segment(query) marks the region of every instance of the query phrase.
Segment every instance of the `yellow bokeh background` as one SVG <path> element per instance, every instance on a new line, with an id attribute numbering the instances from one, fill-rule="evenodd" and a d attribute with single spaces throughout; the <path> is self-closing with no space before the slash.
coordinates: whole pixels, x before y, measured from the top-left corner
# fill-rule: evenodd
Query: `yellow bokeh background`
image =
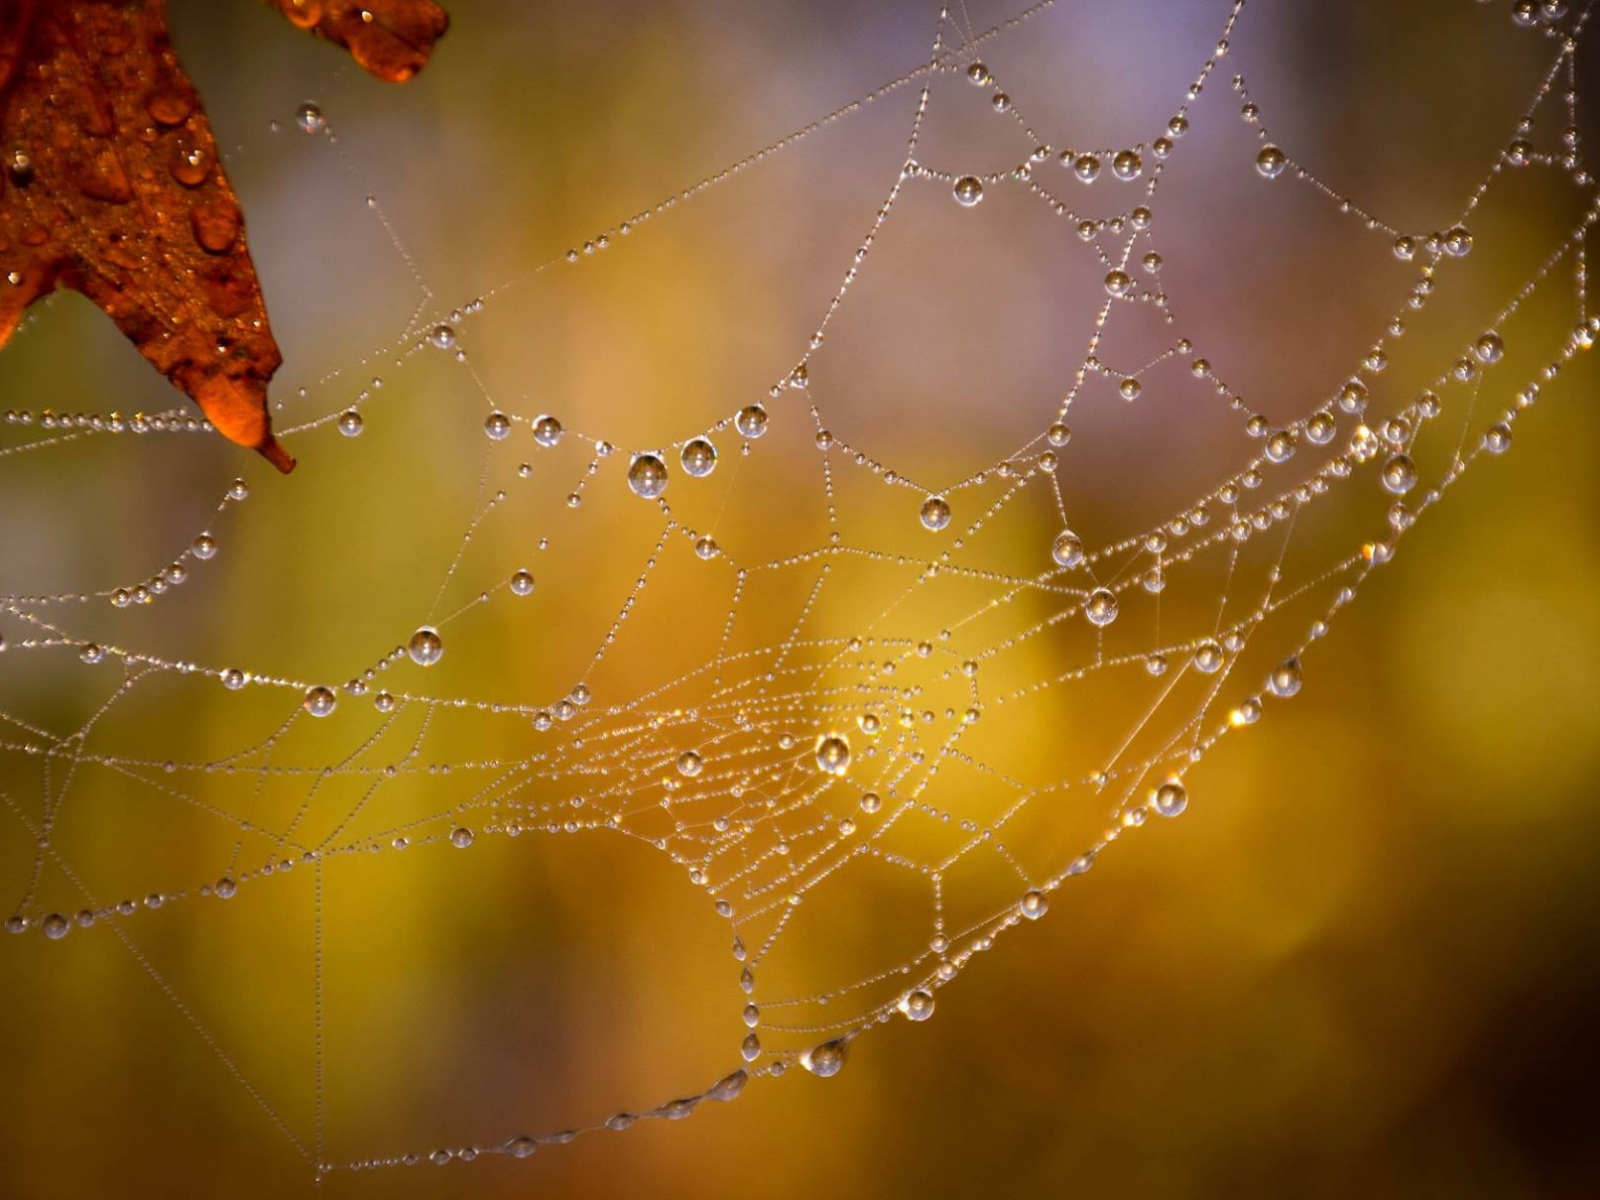
<path id="1" fill-rule="evenodd" d="M 873 1031 L 837 1077 L 758 1080 L 738 1102 L 510 1158 L 329 1175 L 326 1196 L 680 1195 L 1583 1196 L 1600 1186 L 1592 1126 L 1600 936 L 1600 621 L 1600 424 L 1593 359 L 1577 359 L 1518 423 L 1512 452 L 1474 467 L 1308 655 L 1306 690 L 1193 770 L 1185 817 L 1118 848 L 939 994 L 936 1018 Z M 506 452 L 482 487 L 489 404 L 643 447 L 685 436 L 757 397 L 795 361 L 903 159 L 915 87 L 884 96 L 569 268 L 536 266 L 926 60 L 936 11 L 925 3 L 460 0 L 436 59 L 413 84 L 389 89 L 250 3 L 172 0 L 173 40 L 201 89 L 242 200 L 285 366 L 274 386 L 279 429 L 362 404 L 359 439 L 325 425 L 289 441 L 302 464 L 287 480 L 204 435 L 103 438 L 7 457 L 0 471 L 0 591 L 77 593 L 141 578 L 215 524 L 220 556 L 146 609 L 71 604 L 47 613 L 75 634 L 165 657 L 339 684 L 419 624 L 472 521 L 497 486 L 513 493 L 465 553 L 445 613 L 526 563 L 540 579 L 533 606 L 501 596 L 449 625 L 435 693 L 520 701 L 557 696 L 583 673 L 659 535 L 610 463 L 566 510 L 582 460 L 548 470 L 518 425 L 535 477 L 513 491 Z M 701 1089 L 736 1065 L 739 1005 L 725 926 L 664 856 L 622 839 L 533 834 L 330 861 L 323 873 L 324 1126 L 332 1162 L 546 1132 Z M 1259 179 L 1227 76 L 1243 71 L 1277 141 L 1322 178 L 1403 229 L 1448 225 L 1509 134 L 1555 48 L 1496 4 L 1248 6 L 1163 184 L 1157 241 L 1179 322 L 1262 410 L 1285 422 L 1315 409 L 1401 304 L 1408 268 L 1309 186 Z M 304 1144 L 315 1128 L 313 870 L 303 865 L 224 904 L 193 899 L 126 922 L 139 958 L 106 929 L 0 941 L 0 1194 L 21 1197 L 309 1196 L 312 1170 L 214 1052 L 220 1049 Z M 1083 355 L 1102 270 L 1064 221 L 1002 186 L 969 214 L 936 187 L 909 188 L 812 368 L 813 395 L 840 437 L 929 485 L 994 463 L 1043 425 Z M 1064 3 L 981 51 L 1044 136 L 1115 146 L 1146 139 L 1172 113 L 1228 12 L 1212 0 Z M 1160 521 L 1242 461 L 1238 421 L 1174 366 L 1133 406 L 1089 395 L 1074 414 L 1069 493 L 1097 543 Z M 0 789 L 31 820 L 60 792 L 54 846 L 102 903 L 215 877 L 240 834 L 151 785 L 103 769 L 64 781 L 8 749 Z M 0 359 L 7 408 L 157 412 L 175 400 L 90 305 L 66 295 L 42 307 Z M 1494 311 L 1577 222 L 1577 201 L 1546 173 L 1486 202 L 1473 254 L 1404 348 L 1438 372 L 1466 315 Z M 816 547 L 828 528 L 811 426 L 779 419 L 748 460 L 723 440 L 732 499 L 683 512 L 749 561 Z M 102 753 L 208 763 L 261 739 L 294 708 L 292 693 L 165 679 L 95 734 Z M 600 699 L 643 690 L 714 651 L 731 577 L 692 571 L 683 554 L 664 567 L 593 682 Z M 863 974 L 898 958 L 913 917 L 882 880 L 839 878 L 797 961 Z M 112 687 L 64 649 L 0 655 L 0 709 L 59 735 L 85 723 Z M 1048 779 L 1135 699 L 1110 677 L 1032 723 L 985 728 L 1018 776 Z M 963 78 L 937 79 L 920 159 L 997 172 L 1027 151 Z M 1549 358 L 1577 317 L 1565 267 L 1508 339 L 1507 375 Z M 837 470 L 840 503 L 864 538 L 916 538 L 914 497 Z M 183 771 L 183 793 L 274 825 L 308 790 Z M 424 759 L 528 752 L 520 733 L 444 712 Z M 442 354 L 395 355 L 414 311 L 442 314 L 484 297 L 456 323 L 476 378 Z M 752 638 L 782 639 L 815 575 L 796 573 L 753 593 Z M 299 761 L 334 762 L 373 720 L 344 711 L 285 745 Z M 456 780 L 419 774 L 383 794 L 393 825 L 455 803 Z M 1382 497 L 1299 534 L 1314 548 L 1382 528 Z M 891 594 L 866 571 L 828 594 L 833 626 Z M 26 889 L 35 847 L 7 810 L 0 881 Z M 335 779 L 307 819 L 325 833 L 362 789 Z M 974 554 L 1028 554 L 1030 527 L 996 522 Z M 47 863 L 37 889 L 46 908 L 82 905 L 72 880 Z M 1511 402 L 1511 382 L 1489 374 L 1471 429 Z M 322 105 L 332 136 L 302 136 L 292 113 L 307 98 Z M 1063 846 L 1105 814 L 1063 805 Z M 1049 675 L 1051 648 L 1034 646 L 1017 670 Z M 1214 599 L 1173 588 L 1171 619 Z M 213 515 L 235 474 L 252 497 Z M 970 3 L 979 29 L 1015 10 Z M 1553 143 L 1560 113 L 1547 105 L 1535 134 Z"/>

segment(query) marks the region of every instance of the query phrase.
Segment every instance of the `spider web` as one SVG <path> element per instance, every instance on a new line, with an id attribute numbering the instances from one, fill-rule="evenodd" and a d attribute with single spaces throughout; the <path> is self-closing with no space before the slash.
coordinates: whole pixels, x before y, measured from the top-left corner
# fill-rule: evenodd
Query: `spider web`
<path id="1" fill-rule="evenodd" d="M 441 303 L 377 196 L 364 199 L 421 297 L 397 338 L 279 403 L 282 436 L 307 463 L 336 454 L 366 502 L 329 501 L 329 530 L 266 534 L 279 487 L 236 480 L 149 575 L 34 595 L 9 579 L 0 612 L 8 680 L 0 709 L 3 799 L 27 863 L 7 929 L 48 940 L 120 942 L 315 1173 L 510 1156 L 692 1111 L 793 1071 L 836 1074 L 865 1034 L 890 1021 L 920 1022 L 999 939 L 1057 912 L 1116 844 L 1185 813 L 1199 763 L 1223 741 L 1272 718 L 1338 649 L 1336 619 L 1472 467 L 1507 451 L 1518 423 L 1600 326 L 1586 311 L 1585 238 L 1600 199 L 1580 153 L 1576 61 L 1588 6 L 1516 4 L 1503 36 L 1542 39 L 1543 75 L 1503 124 L 1467 198 L 1431 230 L 1389 220 L 1317 173 L 1254 98 L 1232 47 L 1245 5 L 1235 2 L 1167 115 L 1138 140 L 1085 148 L 1001 64 L 1057 6 L 1047 0 L 987 28 L 943 11 L 925 61 L 875 89 L 456 307 Z M 694 996 L 727 1012 L 716 1060 L 672 1091 L 526 1126 L 520 1113 L 454 1140 L 334 1153 L 338 1111 L 325 1111 L 326 927 L 340 918 L 331 890 L 431 855 L 439 872 L 462 872 L 508 841 L 617 842 L 659 859 L 715 923 L 722 976 Z M 809 331 L 773 362 L 765 391 L 716 397 L 703 424 L 691 398 L 630 424 L 625 408 L 507 372 L 529 293 L 581 287 L 562 272 L 627 271 L 628 256 L 744 176 L 842 124 L 887 111 L 899 128 L 882 186 Z M 1173 281 L 1178 256 L 1209 214 L 1164 200 L 1190 146 L 1232 118 L 1211 171 L 1250 183 L 1253 206 L 1312 203 L 1372 272 L 1395 272 L 1360 358 L 1329 378 L 1296 370 L 1286 395 L 1258 404 L 1231 382 L 1229 350 L 1202 337 L 1207 300 Z M 1019 212 L 1077 291 L 1046 313 L 1048 394 L 998 384 L 990 396 L 920 396 L 907 415 L 881 395 L 852 313 L 888 302 L 873 282 L 918 202 L 970 223 Z M 269 889 L 293 890 L 311 936 L 313 1093 L 309 1123 L 293 1118 L 142 947 L 147 928 L 201 905 L 233 912 Z M 269 580 L 267 560 L 324 535 L 347 543 L 353 587 L 395 592 L 407 617 L 331 644 L 306 625 L 261 631 L 235 659 L 209 658 L 193 623 Z M 8 466 L 207 428 L 177 407 L 155 416 L 8 410 Z M 409 375 L 443 394 L 423 436 L 472 439 L 477 473 L 399 474 L 435 447 L 381 438 Z M 1525 262 L 1495 203 L 1535 179 L 1559 185 Z M 139 852 L 71 840 L 131 804 Z M 467 503 L 471 516 L 446 542 L 412 536 L 420 510 Z M 337 118 L 306 107 L 295 120 L 346 167 Z M 1168 457 L 1136 478 L 1126 453 L 1167 441 Z M 312 614 L 329 566 L 297 577 Z M 1009 448 L 975 466 L 961 454 L 998 436 Z M 208 607 L 161 616 L 197 593 Z"/>

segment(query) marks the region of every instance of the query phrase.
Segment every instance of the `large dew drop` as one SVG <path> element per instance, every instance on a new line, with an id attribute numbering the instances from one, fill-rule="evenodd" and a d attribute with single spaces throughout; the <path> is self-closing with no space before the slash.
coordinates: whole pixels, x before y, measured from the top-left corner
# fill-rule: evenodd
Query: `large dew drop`
<path id="1" fill-rule="evenodd" d="M 1178 779 L 1169 779 L 1156 789 L 1152 801 L 1152 805 L 1157 813 L 1165 817 L 1174 817 L 1182 813 L 1188 804 L 1185 786 Z"/>
<path id="2" fill-rule="evenodd" d="M 668 484 L 667 468 L 662 459 L 654 453 L 646 453 L 635 456 L 628 470 L 628 486 L 635 494 L 646 499 L 654 499 L 663 494 Z"/>
<path id="3" fill-rule="evenodd" d="M 313 717 L 325 717 L 333 712 L 337 703 L 336 696 L 330 688 L 320 685 L 312 687 L 306 691 L 303 702 L 303 707 Z"/>
<path id="4" fill-rule="evenodd" d="M 748 1073 L 743 1069 L 738 1069 L 718 1081 L 706 1092 L 706 1097 L 713 1100 L 724 1102 L 732 1101 L 740 1095 L 748 1081 Z"/>
<path id="5" fill-rule="evenodd" d="M 718 456 L 715 446 L 705 437 L 697 437 L 686 443 L 682 449 L 680 459 L 685 472 L 692 477 L 701 478 L 710 475 L 715 468 Z"/>
<path id="6" fill-rule="evenodd" d="M 1083 544 L 1076 534 L 1069 530 L 1064 530 L 1056 538 L 1052 546 L 1052 557 L 1058 566 L 1069 568 L 1079 565 L 1084 559 Z"/>
<path id="7" fill-rule="evenodd" d="M 1382 472 L 1383 487 L 1392 494 L 1400 495 L 1410 490 L 1417 483 L 1417 470 L 1412 459 L 1404 454 L 1395 454 L 1386 462 Z"/>
<path id="8" fill-rule="evenodd" d="M 558 444 L 562 437 L 564 432 L 561 422 L 553 416 L 546 414 L 537 418 L 533 426 L 533 436 L 536 443 L 541 446 L 547 448 L 553 447 Z"/>
<path id="9" fill-rule="evenodd" d="M 442 640 L 434 629 L 424 626 L 415 632 L 408 643 L 407 652 L 413 662 L 424 667 L 436 664 L 442 657 L 444 651 Z"/>
<path id="10" fill-rule="evenodd" d="M 759 438 L 766 432 L 769 418 L 766 409 L 760 403 L 750 405 L 740 410 L 735 419 L 735 427 L 743 437 L 753 440 Z"/>
<path id="11" fill-rule="evenodd" d="M 1118 603 L 1116 595 L 1106 587 L 1100 587 L 1091 592 L 1084 604 L 1084 612 L 1087 619 L 1097 627 L 1105 627 L 1114 622 L 1118 614 Z"/>
<path id="12" fill-rule="evenodd" d="M 845 737 L 835 734 L 831 734 L 819 739 L 815 752 L 816 761 L 819 769 L 826 773 L 834 775 L 843 775 L 848 769 L 851 759 L 851 748 Z"/>
<path id="13" fill-rule="evenodd" d="M 848 1039 L 841 1038 L 823 1043 L 807 1051 L 800 1056 L 801 1065 L 812 1074 L 821 1077 L 831 1077 L 844 1068 L 848 1054 Z"/>
<path id="14" fill-rule="evenodd" d="M 1293 697 L 1302 687 L 1302 670 L 1298 657 L 1291 657 L 1273 671 L 1268 680 L 1268 689 L 1275 696 L 1282 698 Z"/>

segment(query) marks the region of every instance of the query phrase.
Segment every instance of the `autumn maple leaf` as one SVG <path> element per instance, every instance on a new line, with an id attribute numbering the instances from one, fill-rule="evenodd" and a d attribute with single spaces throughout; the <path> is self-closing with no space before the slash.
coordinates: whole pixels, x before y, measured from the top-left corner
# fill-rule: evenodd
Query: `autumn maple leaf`
<path id="1" fill-rule="evenodd" d="M 163 0 L 0 0 L 0 347 L 7 342 L 28 305 L 60 285 L 80 291 L 107 314 L 154 367 L 197 402 L 213 426 L 232 441 L 256 449 L 285 473 L 295 462 L 273 438 L 265 390 L 281 361 L 247 245 L 242 210 L 217 158 L 216 144 L 196 91 L 169 44 Z M 362 67 L 386 82 L 404 81 L 421 69 L 448 23 L 443 9 L 427 0 L 267 0 L 292 23 L 347 48 Z"/>

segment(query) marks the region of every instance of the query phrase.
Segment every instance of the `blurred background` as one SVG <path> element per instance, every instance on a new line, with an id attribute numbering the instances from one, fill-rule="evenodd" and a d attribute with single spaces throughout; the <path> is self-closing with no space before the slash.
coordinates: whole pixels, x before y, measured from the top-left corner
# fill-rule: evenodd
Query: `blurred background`
<path id="1" fill-rule="evenodd" d="M 746 460 L 728 432 L 713 490 L 668 492 L 685 527 L 714 531 L 726 559 L 699 565 L 678 538 L 603 664 L 590 664 L 662 530 L 622 488 L 623 454 L 590 478 L 576 440 L 539 452 L 524 425 L 491 450 L 481 427 L 493 407 L 640 450 L 682 439 L 758 398 L 797 361 L 903 159 L 917 88 L 895 90 L 573 265 L 538 266 L 926 61 L 937 13 L 931 4 L 599 0 L 582 6 L 460 0 L 432 65 L 405 87 L 387 87 L 247 0 L 171 0 L 171 31 L 226 150 L 285 364 L 273 387 L 280 430 L 360 406 L 359 438 L 326 423 L 288 440 L 301 465 L 288 479 L 213 437 L 105 437 L 6 458 L 0 477 L 0 592 L 90 592 L 140 581 L 209 530 L 220 553 L 151 606 L 70 605 L 44 612 L 74 636 L 165 658 L 338 686 L 431 619 L 449 647 L 438 668 L 394 667 L 396 691 L 548 705 L 584 676 L 603 705 L 704 663 L 726 616 L 732 569 L 822 545 L 829 527 L 808 399 L 839 438 L 919 485 L 892 489 L 831 458 L 846 539 L 925 556 L 921 498 L 994 465 L 1047 425 L 1085 352 L 1105 268 L 1068 222 L 1004 180 L 965 210 L 937 183 L 908 186 L 810 369 L 811 391 L 772 400 L 773 430 Z M 1189 772 L 1189 812 L 1114 851 L 938 994 L 935 1020 L 873 1031 L 836 1078 L 758 1079 L 738 1102 L 510 1158 L 329 1175 L 327 1196 L 983 1194 L 1590 1196 L 1600 1187 L 1592 1081 L 1600 1062 L 1600 621 L 1600 424 L 1593 359 L 1577 358 L 1518 423 L 1512 452 L 1474 467 L 1307 656 L 1305 692 Z M 62 646 L 0 657 L 0 791 L 31 820 L 56 805 L 52 844 L 78 880 L 45 863 L 9 812 L 0 842 L 0 880 L 43 912 L 185 893 L 123 922 L 137 956 L 106 927 L 0 940 L 0 1193 L 22 1197 L 312 1195 L 311 1168 L 207 1043 L 209 1037 L 303 1144 L 316 1123 L 314 962 L 323 967 L 323 1113 L 329 1161 L 500 1143 L 699 1091 L 736 1065 L 742 1003 L 725 924 L 667 858 L 625 838 L 537 834 L 329 860 L 316 945 L 311 870 L 246 885 L 224 906 L 197 887 L 281 856 L 271 837 L 303 806 L 313 841 L 338 829 L 368 781 L 199 770 L 270 737 L 295 710 L 297 692 L 162 677 L 107 713 L 84 744 L 129 768 L 48 766 L 15 745 L 83 727 L 122 677 Z M 1106 361 L 1132 367 L 1188 335 L 1251 406 L 1281 425 L 1324 405 L 1402 303 L 1416 267 L 1305 183 L 1260 179 L 1229 76 L 1242 71 L 1275 143 L 1361 207 L 1417 234 L 1452 225 L 1532 96 L 1557 47 L 1513 22 L 1509 3 L 1247 6 L 1153 203 L 1172 328 L 1147 306 L 1107 337 Z M 1214 0 L 1063 4 L 981 48 L 980 56 L 1044 140 L 1100 148 L 1148 142 L 1175 111 L 1228 15 Z M 1178 359 L 1150 371 L 1134 405 L 1093 376 L 1074 405 L 1060 483 L 1075 528 L 1101 546 L 1175 514 L 1255 452 L 1236 415 Z M 1373 411 L 1405 404 L 1576 226 L 1581 199 L 1555 171 L 1500 181 L 1471 221 L 1476 244 L 1395 351 Z M 86 301 L 55 297 L 0 356 L 5 408 L 160 412 L 177 400 Z M 1029 783 L 1083 774 L 1139 713 L 1152 685 L 1136 667 L 983 729 L 989 758 Z M 791 990 L 833 988 L 900 960 L 929 919 L 886 880 L 839 877 L 819 928 L 796 930 Z M 1559 348 L 1577 317 L 1566 264 L 1505 333 L 1508 360 L 1417 445 L 1428 478 Z M 961 75 L 934 80 L 918 161 L 959 174 L 1009 171 L 1031 147 Z M 1385 497 L 1369 479 L 1296 530 L 1285 578 L 1304 581 L 1384 530 Z M 351 823 L 348 838 L 374 837 L 452 807 L 487 821 L 472 784 L 416 770 Z M 1060 520 L 1039 487 L 970 543 L 980 565 L 1035 574 Z M 340 763 L 377 726 L 368 701 L 342 695 L 333 719 L 295 722 L 272 746 L 273 763 Z M 417 764 L 532 752 L 528 725 L 439 711 Z M 783 639 L 815 571 L 753 583 L 738 646 Z M 1031 826 L 1041 857 L 1070 855 L 1103 825 L 1110 800 L 1073 797 Z M 905 588 L 869 572 L 840 579 L 814 623 L 837 635 Z M 1008 684 L 1060 673 L 1094 648 L 1078 627 L 1011 660 Z M 1221 580 L 1176 575 L 1162 601 L 1166 628 L 1214 618 Z M 1092 216 L 1125 208 L 1133 188 L 1105 177 L 1087 188 L 1049 162 L 1039 178 Z M 406 348 L 417 311 L 453 320 L 468 362 Z M 962 530 L 1000 495 L 993 478 L 949 495 Z M 1133 653 L 1151 641 L 1133 597 L 1105 649 Z M 1553 149 L 1565 117 L 1547 101 L 1531 138 Z M 974 594 L 906 616 L 931 631 Z M 956 781 L 938 801 L 963 817 L 982 810 Z M 1270 636 L 1268 658 L 1302 636 L 1304 612 Z M 539 579 L 531 601 L 502 588 L 520 566 Z M 1018 8 L 969 0 L 979 30 Z M 310 100 L 329 128 L 307 137 L 293 117 Z M 461 541 L 497 488 L 511 497 Z M 251 498 L 216 507 L 236 475 Z"/>

